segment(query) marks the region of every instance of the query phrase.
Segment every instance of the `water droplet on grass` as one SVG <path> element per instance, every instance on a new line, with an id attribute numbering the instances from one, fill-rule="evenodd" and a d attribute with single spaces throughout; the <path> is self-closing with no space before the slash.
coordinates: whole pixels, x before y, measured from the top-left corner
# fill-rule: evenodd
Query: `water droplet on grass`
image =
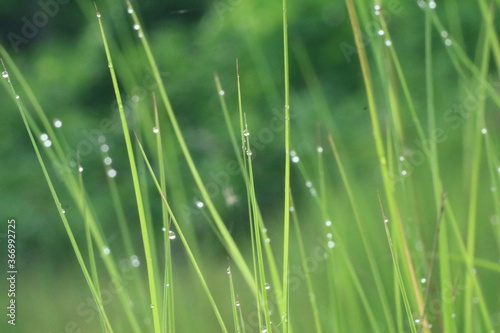
<path id="1" fill-rule="evenodd" d="M 219 93 L 220 96 L 222 96 L 226 93 L 225 92 L 224 90 L 220 90 Z"/>
<path id="2" fill-rule="evenodd" d="M 332 234 L 331 233 L 327 233 L 327 237 L 328 239 L 332 239 Z"/>
<path id="3" fill-rule="evenodd" d="M 329 220 L 328 219 L 325 223 L 325 226 L 330 227 L 332 224 L 333 223 Z"/>
<path id="4" fill-rule="evenodd" d="M 323 151 L 323 147 L 319 146 L 317 148 L 317 152 L 320 153 L 324 152 Z"/>
<path id="5" fill-rule="evenodd" d="M 384 36 L 384 32 L 381 28 L 379 31 L 378 29 L 378 35 L 382 36 L 383 34 Z"/>
<path id="6" fill-rule="evenodd" d="M 53 123 L 55 128 L 58 128 L 62 127 L 62 121 L 58 120 L 60 119 L 55 119 Z"/>
<path id="7" fill-rule="evenodd" d="M 203 208 L 204 207 L 204 203 L 201 201 L 196 201 L 196 206 L 199 208 Z"/>
<path id="8" fill-rule="evenodd" d="M 266 243 L 270 243 L 271 239 L 270 241 L 270 238 L 266 238 L 265 241 Z"/>
<path id="9" fill-rule="evenodd" d="M 243 134 L 246 138 L 247 137 L 251 134 L 250 133 L 249 131 L 245 129 L 243 132 Z"/>
<path id="10" fill-rule="evenodd" d="M 427 280 L 426 279 L 426 278 L 423 278 L 419 281 L 424 284 L 424 282 L 425 284 Z"/>
<path id="11" fill-rule="evenodd" d="M 134 31 L 135 30 L 139 30 L 140 29 L 140 25 L 136 24 L 133 26 Z"/>
<path id="12" fill-rule="evenodd" d="M 392 45 L 392 41 L 390 40 L 386 40 L 385 43 L 386 46 L 391 46 Z"/>
<path id="13" fill-rule="evenodd" d="M 112 178 L 116 177 L 117 173 L 118 172 L 114 169 L 109 169 L 107 172 L 108 177 Z"/>
<path id="14" fill-rule="evenodd" d="M 44 143 L 45 148 L 46 147 L 50 147 L 52 144 L 51 140 L 45 140 Z"/>
<path id="15" fill-rule="evenodd" d="M 132 8 L 128 8 L 127 12 L 129 13 L 127 14 L 132 14 L 134 12 Z"/>
<path id="16" fill-rule="evenodd" d="M 267 327 L 263 325 L 261 328 L 261 333 L 267 333 L 268 332 Z"/>
<path id="17" fill-rule="evenodd" d="M 389 221 L 389 219 L 385 218 L 384 219 L 384 223 L 388 223 Z"/>
<path id="18" fill-rule="evenodd" d="M 252 155 L 252 151 L 251 150 L 247 150 L 246 153 L 247 156 L 251 156 Z"/>
<path id="19" fill-rule="evenodd" d="M 312 188 L 312 182 L 308 181 L 305 183 L 306 187 L 310 188 L 311 186 Z"/>
<path id="20" fill-rule="evenodd" d="M 231 273 L 231 269 L 229 266 L 226 271 L 229 276 Z"/>
<path id="21" fill-rule="evenodd" d="M 97 18 L 100 18 L 101 16 L 101 15 L 98 11 L 96 14 Z"/>
<path id="22" fill-rule="evenodd" d="M 103 144 L 102 146 L 101 144 L 101 151 L 104 152 L 108 152 L 109 150 L 109 146 L 107 144 Z"/>
<path id="23" fill-rule="evenodd" d="M 63 209 L 61 209 L 61 213 L 64 214 L 67 212 Z"/>
<path id="24" fill-rule="evenodd" d="M 83 172 L 84 168 L 81 166 L 79 166 L 78 170 L 80 173 Z"/>
<path id="25" fill-rule="evenodd" d="M 329 249 L 330 248 L 334 248 L 335 244 L 334 241 L 329 241 L 328 244 Z"/>
<path id="26" fill-rule="evenodd" d="M 156 126 L 155 128 L 154 126 L 153 131 L 155 134 L 160 132 L 159 131 L 159 130 Z"/>
<path id="27" fill-rule="evenodd" d="M 109 255 L 110 253 L 111 252 L 109 247 L 105 246 L 102 251 L 104 251 L 102 252 L 106 255 Z"/>
<path id="28" fill-rule="evenodd" d="M 295 210 L 296 209 L 292 206 L 289 208 L 290 212 L 294 212 Z M 500 170 L 499 171 L 500 173 Z"/>
<path id="29" fill-rule="evenodd" d="M 270 284 L 269 283 L 265 283 L 265 289 L 268 290 L 271 288 Z"/>
<path id="30" fill-rule="evenodd" d="M 48 140 L 48 135 L 46 133 L 42 133 L 40 136 L 40 138 L 43 142 L 44 141 Z"/>
<path id="31" fill-rule="evenodd" d="M 167 228 L 165 227 L 163 227 L 162 230 L 164 232 L 166 232 Z"/>
<path id="32" fill-rule="evenodd" d="M 2 73 L 2 77 L 4 78 L 8 78 L 9 76 L 8 72 L 7 71 L 3 71 Z"/>
<path id="33" fill-rule="evenodd" d="M 444 30 L 441 32 L 441 36 L 444 38 L 448 37 L 448 32 Z"/>
<path id="34" fill-rule="evenodd" d="M 16 95 L 16 99 L 20 99 L 20 96 L 18 95 Z"/>
<path id="35" fill-rule="evenodd" d="M 109 165 L 112 163 L 112 159 L 109 157 L 105 157 L 104 160 L 104 164 Z"/>
<path id="36" fill-rule="evenodd" d="M 291 160 L 292 160 L 293 163 L 298 163 L 300 160 L 298 156 L 293 156 Z"/>
<path id="37" fill-rule="evenodd" d="M 429 8 L 431 9 L 435 9 L 437 5 L 436 5 L 435 1 L 431 0 L 429 3 Z"/>
<path id="38" fill-rule="evenodd" d="M 155 306 L 156 305 L 152 304 L 151 303 L 150 308 L 154 308 Z"/>
<path id="39" fill-rule="evenodd" d="M 240 307 L 240 301 L 236 301 L 235 304 L 237 307 Z"/>
<path id="40" fill-rule="evenodd" d="M 176 235 L 171 229 L 168 234 L 169 234 L 168 236 L 170 240 L 174 240 L 176 237 Z"/>
<path id="41" fill-rule="evenodd" d="M 452 43 L 451 39 L 446 39 L 445 42 L 444 42 L 446 46 L 451 46 L 452 44 Z"/>
<path id="42" fill-rule="evenodd" d="M 131 263 L 133 267 L 137 267 L 140 266 L 140 262 L 137 256 L 136 255 L 132 255 L 130 259 L 131 259 Z"/>
<path id="43" fill-rule="evenodd" d="M 402 170 L 401 174 L 404 176 L 408 175 L 407 174 L 407 171 L 406 170 Z"/>
<path id="44" fill-rule="evenodd" d="M 481 131 L 482 134 L 487 134 L 487 129 L 485 128 L 484 127 Z"/>

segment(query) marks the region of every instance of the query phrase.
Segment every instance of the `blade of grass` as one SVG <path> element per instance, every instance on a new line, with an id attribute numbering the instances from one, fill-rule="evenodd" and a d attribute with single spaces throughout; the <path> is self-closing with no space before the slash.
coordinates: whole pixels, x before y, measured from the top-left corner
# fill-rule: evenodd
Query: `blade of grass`
<path id="1" fill-rule="evenodd" d="M 148 223 L 146 219 L 141 188 L 138 172 L 126 117 L 124 111 L 123 103 L 109 48 L 107 43 L 107 39 L 101 19 L 101 15 L 96 8 L 97 16 L 107 60 L 118 105 L 129 161 L 135 193 L 137 207 L 139 215 L 139 219 L 141 230 L 146 261 L 148 280 L 150 292 L 151 306 L 151 310 L 153 318 L 154 333 L 160 333 L 161 329 L 159 312 L 160 304 L 158 304 L 158 296 L 156 288 L 157 285 L 155 277 L 157 274 L 155 264 L 153 261 L 152 251 L 148 228 Z"/>

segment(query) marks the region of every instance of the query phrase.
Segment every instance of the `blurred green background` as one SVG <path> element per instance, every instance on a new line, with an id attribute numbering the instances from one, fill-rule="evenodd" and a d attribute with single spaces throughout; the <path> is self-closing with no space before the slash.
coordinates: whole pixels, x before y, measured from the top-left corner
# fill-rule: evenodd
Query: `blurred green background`
<path id="1" fill-rule="evenodd" d="M 135 3 L 181 126 L 203 177 L 208 182 L 234 158 L 223 119 L 213 77 L 215 71 L 219 74 L 235 127 L 237 123 L 236 59 L 239 60 L 244 107 L 252 134 L 269 126 L 271 119 L 282 112 L 284 103 L 283 80 L 281 1 L 243 0 L 199 1 L 146 1 Z M 85 185 L 112 249 L 120 248 L 116 217 L 105 182 L 106 174 L 97 140 L 103 121 L 109 120 L 112 128 L 105 135 L 126 213 L 137 245 L 141 244 L 125 150 L 113 90 L 92 1 L 25 1 L 3 0 L 0 6 L 0 40 L 21 70 L 51 120 L 59 119 L 63 125 L 56 130 L 63 134 L 68 146 L 68 163 L 72 163 L 77 149 L 89 151 L 80 161 L 85 171 Z M 362 78 L 344 1 L 289 1 L 289 17 L 291 64 L 292 146 L 313 175 L 317 145 L 326 145 L 327 133 L 333 133 L 355 179 L 357 189 L 365 189 L 366 215 L 380 216 L 376 192 L 381 185 Z M 50 194 L 18 111 L 6 90 L 1 89 L 0 155 L 1 267 L 5 267 L 4 244 L 7 218 L 16 218 L 18 227 L 18 325 L 15 330 L 0 323 L 1 332 L 97 332 L 100 324 L 77 310 L 90 296 Z M 126 106 L 130 112 L 131 126 L 141 133 L 145 128 L 135 127 L 138 118 L 153 128 L 151 94 L 157 91 L 123 1 L 104 0 L 96 2 L 111 40 Z M 387 16 L 394 46 L 401 57 L 421 119 L 425 123 L 425 96 L 423 30 L 423 15 L 414 1 L 387 1 Z M 254 166 L 257 194 L 272 235 L 281 229 L 283 193 L 283 132 L 276 132 L 272 138 L 264 138 L 262 147 L 254 149 Z M 457 78 L 441 40 L 436 33 L 434 52 L 438 125 L 447 126 L 440 115 L 460 101 Z M 243 246 L 248 242 L 246 200 L 243 180 L 238 176 L 231 178 L 226 192 L 214 198 L 230 229 Z M 447 21 L 456 41 L 473 57 L 481 16 L 474 5 L 460 1 L 448 1 L 437 8 L 443 19 L 459 2 L 460 22 Z M 197 235 L 209 269 L 216 272 L 210 280 L 216 290 L 225 290 L 226 284 L 217 276 L 227 268 L 227 256 L 197 212 L 188 218 Z M 180 169 L 168 171 L 181 178 L 169 179 L 170 189 L 187 203 L 177 208 L 180 213 L 186 204 L 194 211 L 197 198 L 194 184 L 179 154 L 174 150 L 170 157 L 179 160 Z M 189 304 L 189 299 L 197 290 L 180 245 L 174 244 L 177 277 L 187 283 L 179 283 L 178 303 L 193 306 L 193 313 L 202 313 L 205 304 Z M 446 184 L 454 184 L 461 176 L 460 131 L 449 130 L 443 179 Z M 291 175 L 297 205 L 304 215 L 303 224 L 317 223 L 321 218 L 298 170 Z M 335 194 L 341 184 L 330 153 L 326 158 L 330 190 L 337 199 L 333 214 L 339 221 L 352 219 L 345 196 Z M 48 9 L 40 4 L 57 3 L 57 11 L 29 37 L 25 38 L 26 22 L 34 22 L 36 15 Z M 178 321 L 191 326 L 190 332 L 211 331 L 216 319 L 196 320 L 180 313 Z M 77 235 L 83 235 L 83 226 L 70 201 L 62 195 L 64 207 Z M 153 222 L 160 231 L 159 206 L 155 191 L 151 188 Z M 382 229 L 375 234 L 386 262 L 391 263 Z M 382 40 L 367 25 L 365 40 L 367 49 Z M 497 114 L 489 114 L 491 132 L 500 127 L 500 120 Z M 310 84 L 308 63 L 318 78 L 318 87 Z M 312 244 L 317 235 L 312 227 L 305 235 Z M 0 292 L 3 306 L 6 284 L 3 278 Z M 461 199 L 459 186 L 449 197 Z M 484 219 L 490 219 L 491 211 L 479 210 Z M 433 229 L 423 232 L 431 244 Z M 326 105 L 322 104 L 315 94 L 325 94 Z M 56 186 L 65 193 L 53 169 Z M 422 218 L 435 216 L 422 209 Z M 406 131 L 414 133 L 411 122 Z M 124 258 L 117 249 L 117 260 Z M 377 84 L 385 78 L 375 77 Z M 24 39 L 20 43 L 13 34 Z M 410 239 L 418 237 L 410 232 Z"/>

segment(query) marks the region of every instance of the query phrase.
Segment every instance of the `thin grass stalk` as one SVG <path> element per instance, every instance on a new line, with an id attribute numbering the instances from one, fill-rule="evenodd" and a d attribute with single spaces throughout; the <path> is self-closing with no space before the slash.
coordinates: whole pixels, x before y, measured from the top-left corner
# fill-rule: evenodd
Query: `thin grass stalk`
<path id="1" fill-rule="evenodd" d="M 128 156 L 135 193 L 136 200 L 139 217 L 146 261 L 148 280 L 150 292 L 151 308 L 153 319 L 153 327 L 155 333 L 161 333 L 161 322 L 159 312 L 160 304 L 158 304 L 158 295 L 156 289 L 157 285 L 155 277 L 156 273 L 156 267 L 153 261 L 153 257 L 151 244 L 149 236 L 148 223 L 146 219 L 145 210 L 139 177 L 133 149 L 120 91 L 111 56 L 101 19 L 101 15 L 97 10 L 97 16 L 107 60 L 118 105 Z"/>

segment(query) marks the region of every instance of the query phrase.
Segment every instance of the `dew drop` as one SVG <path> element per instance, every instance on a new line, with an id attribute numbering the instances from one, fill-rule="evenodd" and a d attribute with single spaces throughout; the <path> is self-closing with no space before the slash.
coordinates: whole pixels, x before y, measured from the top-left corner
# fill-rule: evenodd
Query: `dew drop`
<path id="1" fill-rule="evenodd" d="M 332 234 L 331 233 L 327 233 L 327 237 L 328 239 L 332 239 Z"/>
<path id="2" fill-rule="evenodd" d="M 61 213 L 64 214 L 67 212 L 63 209 L 61 209 Z"/>
<path id="3" fill-rule="evenodd" d="M 265 289 L 268 290 L 271 288 L 270 284 L 269 283 L 265 283 Z"/>
<path id="4" fill-rule="evenodd" d="M 310 193 L 314 198 L 317 194 L 317 193 L 315 189 L 314 188 L 310 188 Z"/>
<path id="5" fill-rule="evenodd" d="M 429 3 L 429 7 L 430 9 L 434 9 L 436 8 L 436 4 L 435 1 L 431 0 Z"/>
<path id="6" fill-rule="evenodd" d="M 140 261 L 136 255 L 132 255 L 130 259 L 131 259 L 131 263 L 133 267 L 137 267 L 140 266 Z"/>
<path id="7" fill-rule="evenodd" d="M 163 227 L 162 230 L 164 232 L 166 232 L 167 228 L 165 227 Z"/>
<path id="8" fill-rule="evenodd" d="M 55 128 L 59 128 L 62 127 L 62 121 L 58 120 L 60 119 L 55 119 L 53 122 Z"/>
<path id="9" fill-rule="evenodd" d="M 113 160 L 109 157 L 105 157 L 104 160 L 104 164 L 109 165 L 111 165 L 112 161 Z"/>
<path id="10" fill-rule="evenodd" d="M 426 278 L 423 278 L 419 281 L 423 284 L 426 283 L 427 279 L 426 281 Z"/>
<path id="11" fill-rule="evenodd" d="M 375 10 L 377 11 L 381 9 L 381 6 L 379 5 L 375 5 L 374 7 L 374 11 Z"/>
<path id="12" fill-rule="evenodd" d="M 298 163 L 300 160 L 298 156 L 293 156 L 292 159 L 293 164 L 294 163 Z"/>
<path id="13" fill-rule="evenodd" d="M 139 30 L 140 29 L 140 25 L 136 24 L 133 26 L 134 31 L 135 30 Z"/>
<path id="14" fill-rule="evenodd" d="M 487 134 L 487 129 L 485 128 L 484 127 L 481 131 L 482 134 Z"/>
<path id="15" fill-rule="evenodd" d="M 45 140 L 44 143 L 45 148 L 46 147 L 50 147 L 52 144 L 51 140 Z"/>
<path id="16" fill-rule="evenodd" d="M 97 18 L 100 18 L 101 16 L 101 15 L 98 11 L 96 14 Z"/>
<path id="17" fill-rule="evenodd" d="M 128 8 L 127 12 L 129 13 L 127 14 L 133 14 L 133 9 L 132 8 Z"/>
<path id="18" fill-rule="evenodd" d="M 229 265 L 226 271 L 229 276 L 231 273 L 231 269 Z"/>
<path id="19" fill-rule="evenodd" d="M 48 140 L 48 135 L 46 133 L 42 133 L 40 136 L 40 138 L 43 142 L 44 141 Z"/>
<path id="20" fill-rule="evenodd" d="M 425 8 L 426 6 L 426 2 L 422 0 L 418 1 L 418 4 L 420 8 Z"/>
<path id="21" fill-rule="evenodd" d="M 478 304 L 479 302 L 479 298 L 478 297 L 474 297 L 472 300 L 473 304 Z"/>
<path id="22" fill-rule="evenodd" d="M 418 324 L 419 322 L 420 324 L 420 319 L 415 319 L 414 322 Z"/>
<path id="23" fill-rule="evenodd" d="M 154 134 L 159 133 L 159 129 L 156 127 L 153 128 L 153 133 L 156 133 Z"/>
<path id="24" fill-rule="evenodd" d="M 323 151 L 323 147 L 319 146 L 317 148 L 317 152 L 320 153 L 324 152 Z"/>
<path id="25" fill-rule="evenodd" d="M 293 150 L 291 151 L 290 152 L 290 156 L 293 157 L 297 156 L 296 152 Z"/>
<path id="26" fill-rule="evenodd" d="M 236 301 L 235 304 L 237 307 L 240 307 L 240 301 Z"/>
<path id="27" fill-rule="evenodd" d="M 445 43 L 446 46 L 451 46 L 452 44 L 452 43 L 451 39 L 449 39 L 447 38 L 444 43 Z"/>
<path id="28" fill-rule="evenodd" d="M 83 172 L 84 168 L 81 166 L 79 166 L 78 170 L 80 173 Z"/>
<path id="29" fill-rule="evenodd" d="M 401 174 L 404 176 L 408 175 L 407 174 L 407 171 L 406 170 L 402 170 Z"/>
<path id="30" fill-rule="evenodd" d="M 399 159 L 402 163 L 405 159 L 404 156 L 400 156 Z"/>
<path id="31" fill-rule="evenodd" d="M 103 143 L 107 140 L 106 139 L 104 135 L 100 135 L 98 138 L 98 142 L 102 144 Z"/>
<path id="32" fill-rule="evenodd" d="M 386 40 L 385 43 L 386 46 L 391 46 L 392 45 L 392 41 L 390 40 Z"/>
<path id="33" fill-rule="evenodd" d="M 9 76 L 8 72 L 7 71 L 3 71 L 2 73 L 2 77 L 4 78 L 8 78 Z"/>
<path id="34" fill-rule="evenodd" d="M 116 177 L 117 173 L 118 172 L 114 169 L 109 169 L 107 172 L 108 177 L 112 178 Z"/>
<path id="35" fill-rule="evenodd" d="M 386 218 L 384 218 L 384 223 L 388 223 L 390 221 Z"/>
<path id="36" fill-rule="evenodd" d="M 268 332 L 267 327 L 263 325 L 261 328 L 261 333 L 267 333 Z"/>
<path id="37" fill-rule="evenodd" d="M 17 99 L 20 99 L 20 96 L 18 95 L 17 94 L 15 98 Z"/>
<path id="38" fill-rule="evenodd" d="M 444 38 L 448 37 L 448 32 L 444 30 L 441 32 L 441 36 Z"/>
<path id="39" fill-rule="evenodd" d="M 219 93 L 220 96 L 224 96 L 225 92 L 224 90 L 220 90 Z"/>
<path id="40" fill-rule="evenodd" d="M 143 38 L 144 37 L 142 33 L 140 32 L 139 31 L 138 36 L 139 38 Z"/>
<path id="41" fill-rule="evenodd" d="M 151 303 L 150 308 L 154 308 L 155 306 L 156 305 L 152 304 Z"/>
<path id="42" fill-rule="evenodd" d="M 246 153 L 247 156 L 251 156 L 252 155 L 252 151 L 251 150 L 247 150 Z"/>
<path id="43" fill-rule="evenodd" d="M 310 188 L 311 186 L 312 188 L 312 182 L 308 181 L 305 183 L 306 187 Z"/>
<path id="44" fill-rule="evenodd" d="M 105 246 L 102 251 L 104 251 L 102 252 L 106 255 L 109 255 L 111 251 L 110 251 L 109 247 Z"/>
<path id="45" fill-rule="evenodd" d="M 325 223 L 325 226 L 330 227 L 332 224 L 333 223 L 329 220 L 328 219 Z"/>
<path id="46" fill-rule="evenodd" d="M 329 241 L 328 244 L 329 249 L 330 248 L 334 248 L 335 244 L 334 241 Z"/>
<path id="47" fill-rule="evenodd" d="M 290 212 L 294 212 L 295 210 L 296 209 L 292 206 L 289 208 Z M 500 173 L 500 169 L 499 167 L 499 171 Z"/>
<path id="48" fill-rule="evenodd" d="M 107 144 L 103 144 L 102 146 L 101 144 L 101 151 L 104 152 L 108 152 L 109 150 L 109 146 Z"/>
<path id="49" fill-rule="evenodd" d="M 383 34 L 384 36 L 384 32 L 381 28 L 379 31 L 378 29 L 378 35 L 382 36 Z"/>
<path id="50" fill-rule="evenodd" d="M 176 234 L 171 230 L 168 232 L 168 236 L 170 240 L 174 240 L 176 238 Z"/>
<path id="51" fill-rule="evenodd" d="M 245 129 L 243 132 L 243 134 L 246 138 L 247 137 L 251 134 L 250 133 L 249 131 Z"/>
<path id="52" fill-rule="evenodd" d="M 270 238 L 266 238 L 265 241 L 266 243 L 270 243 L 271 239 Z"/>
<path id="53" fill-rule="evenodd" d="M 454 314 L 453 312 L 451 315 L 451 318 L 455 318 L 456 316 L 455 312 Z"/>
<path id="54" fill-rule="evenodd" d="M 201 201 L 196 201 L 196 206 L 199 208 L 203 208 L 204 207 L 204 203 Z"/>

